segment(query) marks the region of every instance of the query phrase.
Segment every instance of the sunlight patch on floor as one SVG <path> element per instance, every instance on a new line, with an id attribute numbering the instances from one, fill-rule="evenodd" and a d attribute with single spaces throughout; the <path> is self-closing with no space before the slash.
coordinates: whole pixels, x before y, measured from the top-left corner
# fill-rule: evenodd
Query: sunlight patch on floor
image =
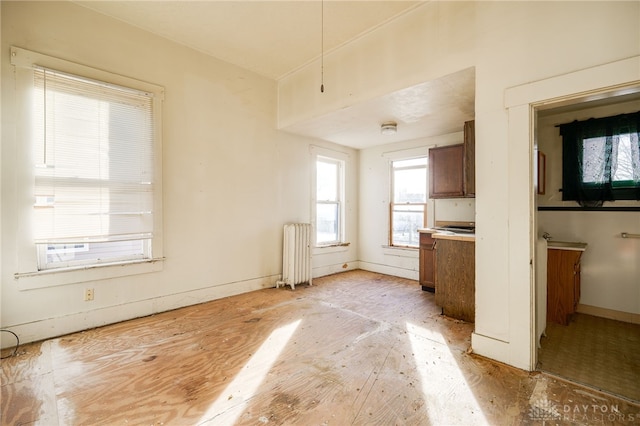
<path id="1" fill-rule="evenodd" d="M 241 414 L 248 402 L 256 393 L 260 385 L 299 325 L 302 320 L 299 320 L 274 330 L 270 335 L 214 403 L 210 407 L 197 424 L 202 425 L 233 425 Z"/>
<path id="2" fill-rule="evenodd" d="M 446 343 L 446 339 L 441 334 L 407 322 L 406 325 L 418 373 L 422 383 L 422 389 L 431 424 L 472 424 L 476 425 L 488 423 L 454 356 Z"/>

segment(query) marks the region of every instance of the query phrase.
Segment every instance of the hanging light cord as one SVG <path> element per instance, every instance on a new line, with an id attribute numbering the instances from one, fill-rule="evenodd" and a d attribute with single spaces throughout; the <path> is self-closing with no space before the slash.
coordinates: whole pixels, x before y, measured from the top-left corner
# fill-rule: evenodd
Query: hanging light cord
<path id="1" fill-rule="evenodd" d="M 321 83 L 320 90 L 322 94 L 324 91 L 324 0 L 321 0 Z"/>
<path id="2" fill-rule="evenodd" d="M 43 100 L 44 98 L 43 107 L 43 115 L 44 119 L 43 132 L 43 163 L 46 167 L 47 163 L 47 71 L 45 68 L 44 73 L 43 80 Z"/>

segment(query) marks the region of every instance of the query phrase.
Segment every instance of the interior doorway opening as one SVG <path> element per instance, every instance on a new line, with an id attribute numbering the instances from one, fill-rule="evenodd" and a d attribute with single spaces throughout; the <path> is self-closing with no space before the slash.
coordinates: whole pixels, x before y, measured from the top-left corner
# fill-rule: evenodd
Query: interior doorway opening
<path id="1" fill-rule="evenodd" d="M 620 235 L 626 227 L 640 226 L 640 201 L 613 203 L 603 209 L 589 211 L 579 207 L 577 203 L 562 201 L 562 142 L 556 125 L 579 120 L 640 111 L 640 85 L 637 81 L 617 88 L 593 91 L 586 95 L 566 96 L 562 100 L 532 103 L 533 136 L 531 145 L 534 176 L 532 188 L 534 204 L 533 220 L 535 237 L 535 254 L 533 311 L 535 327 L 534 361 L 535 369 L 550 374 L 634 401 L 639 403 L 640 361 L 640 287 L 633 283 L 640 283 L 640 271 L 636 266 L 640 261 L 640 242 L 622 242 Z M 570 288 L 576 303 L 566 321 L 558 320 L 556 313 L 555 287 L 548 291 L 550 286 L 557 286 L 557 271 L 549 272 L 558 266 L 547 263 L 557 248 L 547 241 L 564 240 L 587 243 L 586 249 L 572 272 L 579 275 Z M 541 157 L 545 161 L 542 168 L 539 162 Z M 585 276 L 581 283 L 580 274 Z"/>

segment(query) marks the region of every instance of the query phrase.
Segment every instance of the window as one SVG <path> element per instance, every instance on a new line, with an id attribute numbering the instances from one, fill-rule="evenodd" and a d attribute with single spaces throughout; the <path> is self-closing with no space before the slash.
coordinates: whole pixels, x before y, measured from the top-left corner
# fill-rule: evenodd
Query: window
<path id="1" fill-rule="evenodd" d="M 639 140 L 640 124 L 640 112 L 630 114 L 624 114 L 616 116 L 569 123 L 560 126 L 560 132 L 563 138 L 563 200 L 577 200 L 581 205 L 594 206 L 601 205 L 603 201 L 626 200 L 640 200 L 640 144 Z"/>
<path id="2" fill-rule="evenodd" d="M 148 93 L 91 80 L 47 69 L 35 69 L 34 76 L 33 103 L 34 107 L 33 132 L 35 167 L 35 216 L 34 231 L 39 254 L 39 270 L 78 265 L 151 258 L 150 240 L 153 233 L 153 122 L 152 98 Z"/>
<path id="3" fill-rule="evenodd" d="M 427 157 L 401 160 L 391 162 L 391 186 L 392 190 L 390 208 L 390 246 L 419 247 L 419 237 L 417 229 L 426 226 L 427 180 Z"/>
<path id="4" fill-rule="evenodd" d="M 338 245 L 342 243 L 344 239 L 343 215 L 344 173 L 344 162 L 337 159 L 321 156 L 316 156 L 316 215 L 315 219 L 316 237 L 316 246 Z"/>
<path id="5" fill-rule="evenodd" d="M 156 156 L 158 141 L 160 88 L 115 75 L 115 80 L 126 84 L 109 83 L 94 77 L 107 77 L 111 74 L 12 47 L 12 62 L 19 69 L 18 81 L 24 82 L 25 104 L 29 115 L 22 133 L 30 150 L 31 182 L 25 183 L 25 189 L 33 191 L 31 210 L 24 224 L 31 228 L 37 271 L 151 260 L 154 245 L 161 247 L 153 237 L 160 227 L 159 160 Z M 36 59 L 60 65 L 64 68 L 88 72 L 91 77 L 32 64 Z M 143 88 L 135 87 L 138 82 Z"/>

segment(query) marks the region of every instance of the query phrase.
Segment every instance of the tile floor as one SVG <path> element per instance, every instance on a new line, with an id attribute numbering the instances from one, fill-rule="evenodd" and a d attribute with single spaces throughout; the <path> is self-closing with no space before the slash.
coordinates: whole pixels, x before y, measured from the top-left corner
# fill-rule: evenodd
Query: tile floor
<path id="1" fill-rule="evenodd" d="M 547 325 L 546 336 L 541 339 L 541 349 L 539 353 L 538 369 L 627 398 L 640 403 L 640 325 L 628 323 L 577 313 L 567 326 L 551 323 Z"/>

